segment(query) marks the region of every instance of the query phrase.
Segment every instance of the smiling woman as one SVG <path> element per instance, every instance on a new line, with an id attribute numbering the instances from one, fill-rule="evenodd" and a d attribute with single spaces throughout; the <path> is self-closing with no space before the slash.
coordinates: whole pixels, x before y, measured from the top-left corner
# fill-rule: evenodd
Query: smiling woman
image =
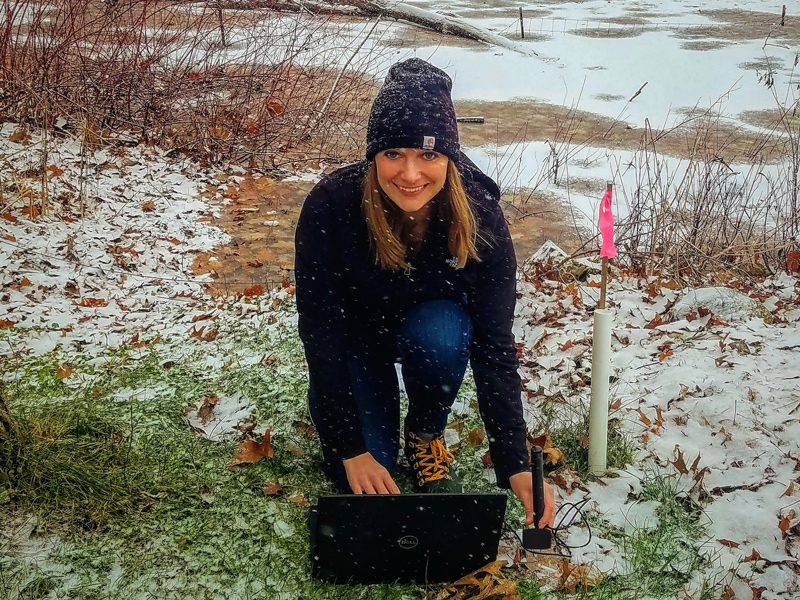
<path id="1" fill-rule="evenodd" d="M 421 209 L 441 191 L 445 184 L 449 159 L 444 155 L 428 150 L 422 150 L 411 148 L 397 148 L 383 151 L 376 155 L 374 162 L 380 187 L 389 198 L 402 210 L 407 213 L 413 213 Z"/>
<path id="2" fill-rule="evenodd" d="M 296 235 L 296 267 L 299 326 L 309 369 L 309 407 L 321 439 L 326 471 L 340 489 L 357 493 L 399 493 L 393 476 L 400 448 L 400 397 L 395 363 L 399 363 L 410 406 L 404 422 L 405 449 L 418 489 L 424 492 L 458 492 L 462 488 L 451 467 L 454 457 L 445 446 L 443 433 L 469 361 L 471 365 L 499 487 L 512 488 L 525 507 L 528 524 L 533 521 L 532 481 L 529 469 L 517 357 L 512 330 L 516 293 L 516 262 L 509 231 L 499 205 L 500 189 L 460 151 L 449 75 L 422 60 L 412 59 L 393 65 L 372 106 L 368 127 L 366 160 L 343 167 L 323 179 L 310 193 L 300 215 Z M 552 524 L 554 509 L 551 489 L 541 523 Z"/>

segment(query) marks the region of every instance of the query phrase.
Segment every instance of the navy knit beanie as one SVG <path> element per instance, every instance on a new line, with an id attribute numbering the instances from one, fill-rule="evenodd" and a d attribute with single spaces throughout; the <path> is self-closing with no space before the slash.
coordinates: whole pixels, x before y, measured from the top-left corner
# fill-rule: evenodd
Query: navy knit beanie
<path id="1" fill-rule="evenodd" d="M 445 154 L 456 162 L 459 151 L 458 131 L 454 106 L 450 95 L 452 84 L 450 77 L 442 70 L 421 59 L 413 58 L 392 65 L 388 74 L 372 105 L 368 124 L 366 158 L 371 161 L 379 151 L 394 148 L 413 148 L 431 150 Z"/>

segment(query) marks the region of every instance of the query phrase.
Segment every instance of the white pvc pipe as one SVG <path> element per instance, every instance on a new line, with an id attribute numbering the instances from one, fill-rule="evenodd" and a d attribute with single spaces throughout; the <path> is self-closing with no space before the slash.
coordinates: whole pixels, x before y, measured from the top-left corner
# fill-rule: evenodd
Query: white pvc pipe
<path id="1" fill-rule="evenodd" d="M 612 313 L 609 309 L 595 309 L 594 316 L 590 412 L 589 435 L 589 470 L 594 475 L 602 475 L 607 467 L 608 406 L 611 345 Z"/>

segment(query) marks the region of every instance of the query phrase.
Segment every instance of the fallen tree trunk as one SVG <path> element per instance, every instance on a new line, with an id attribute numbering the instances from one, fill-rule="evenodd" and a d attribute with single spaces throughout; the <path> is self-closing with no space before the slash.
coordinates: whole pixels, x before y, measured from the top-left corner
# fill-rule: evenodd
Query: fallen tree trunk
<path id="1" fill-rule="evenodd" d="M 540 56 L 526 44 L 518 43 L 479 27 L 455 16 L 448 16 L 428 10 L 412 6 L 404 3 L 387 0 L 346 0 L 347 4 L 357 7 L 366 15 L 405 20 L 432 30 L 473 40 L 500 47 L 527 55 Z"/>
<path id="2" fill-rule="evenodd" d="M 498 35 L 455 16 L 450 16 L 391 0 L 344 0 L 340 2 L 325 2 L 321 0 L 265 0 L 264 5 L 271 8 L 318 14 L 335 14 L 352 16 L 356 13 L 364 16 L 385 18 L 406 21 L 419 26 L 445 34 L 477 41 L 531 56 L 540 56 L 530 46 Z"/>

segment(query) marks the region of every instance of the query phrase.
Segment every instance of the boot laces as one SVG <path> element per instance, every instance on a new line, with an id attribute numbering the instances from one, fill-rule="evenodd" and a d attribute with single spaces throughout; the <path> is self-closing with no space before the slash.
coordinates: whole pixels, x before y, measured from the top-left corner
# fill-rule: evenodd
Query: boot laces
<path id="1" fill-rule="evenodd" d="M 418 466 L 419 485 L 430 482 L 443 479 L 452 479 L 449 469 L 449 464 L 455 460 L 453 455 L 446 447 L 440 438 L 434 438 L 428 445 L 414 444 L 415 456 L 414 455 L 415 466 Z"/>

